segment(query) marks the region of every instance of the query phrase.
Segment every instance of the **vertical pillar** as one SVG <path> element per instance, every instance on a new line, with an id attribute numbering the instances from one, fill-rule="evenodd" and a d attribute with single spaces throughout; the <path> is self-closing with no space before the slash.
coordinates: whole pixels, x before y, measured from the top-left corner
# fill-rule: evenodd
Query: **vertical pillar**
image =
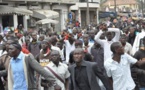
<path id="1" fill-rule="evenodd" d="M 97 8 L 96 11 L 96 23 L 99 24 L 99 13 Z"/>
<path id="2" fill-rule="evenodd" d="M 65 11 L 61 10 L 61 21 L 60 19 L 61 23 L 61 30 L 63 30 L 64 24 L 64 12 Z"/>
<path id="3" fill-rule="evenodd" d="M 80 23 L 80 27 L 82 23 L 81 22 L 81 9 L 78 9 L 78 20 Z"/>
<path id="4" fill-rule="evenodd" d="M 18 18 L 16 14 L 14 14 L 13 17 L 13 22 L 14 28 L 17 28 L 18 24 Z"/>
<path id="5" fill-rule="evenodd" d="M 27 24 L 28 26 L 27 21 L 27 16 L 25 14 L 23 17 L 23 25 L 24 23 L 23 27 L 24 25 L 24 30 L 28 31 L 27 30 L 27 26 L 28 28 Z"/>
<path id="6" fill-rule="evenodd" d="M 4 32 L 3 31 L 2 20 L 2 16 L 0 16 L 0 33 Z"/>

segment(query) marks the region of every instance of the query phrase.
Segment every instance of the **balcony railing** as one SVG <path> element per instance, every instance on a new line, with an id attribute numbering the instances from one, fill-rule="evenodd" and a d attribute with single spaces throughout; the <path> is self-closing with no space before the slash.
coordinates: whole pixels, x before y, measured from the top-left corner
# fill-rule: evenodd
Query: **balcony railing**
<path id="1" fill-rule="evenodd" d="M 37 2 L 51 2 L 54 3 L 52 2 L 56 3 L 58 2 L 59 3 L 75 3 L 80 1 L 78 0 L 3 0 L 3 2 L 6 1 L 17 1 L 30 2 L 34 2 L 32 1 Z"/>

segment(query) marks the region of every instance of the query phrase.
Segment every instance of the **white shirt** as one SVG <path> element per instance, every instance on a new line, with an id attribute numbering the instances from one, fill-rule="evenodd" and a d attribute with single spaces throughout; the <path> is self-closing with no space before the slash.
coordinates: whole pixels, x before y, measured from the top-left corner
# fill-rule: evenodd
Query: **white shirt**
<path id="1" fill-rule="evenodd" d="M 115 61 L 111 58 L 106 60 L 104 65 L 107 73 L 108 77 L 112 77 L 113 81 L 113 90 L 133 90 L 135 88 L 135 84 L 131 76 L 130 66 L 131 64 L 135 64 L 137 61 L 136 59 L 125 53 L 125 54 L 121 56 L 121 58 L 120 63 L 119 63 Z"/>
<path id="2" fill-rule="evenodd" d="M 130 43 L 126 42 L 126 44 L 124 48 L 125 53 L 129 53 L 127 54 L 132 55 L 132 47 Z"/>
<path id="3" fill-rule="evenodd" d="M 50 62 L 47 66 L 52 69 L 55 73 L 65 81 L 65 79 L 69 78 L 70 74 L 68 70 L 68 66 L 67 65 L 60 62 L 59 63 L 58 67 L 52 62 Z M 56 82 L 62 89 L 60 90 L 65 90 L 65 85 L 56 77 L 55 76 Z M 50 74 L 54 76 L 54 75 L 50 70 L 45 67 L 46 72 L 47 71 L 51 73 Z M 51 87 L 47 90 L 54 90 L 54 87 Z"/>
<path id="4" fill-rule="evenodd" d="M 134 55 L 136 51 L 140 50 L 139 49 L 140 43 L 140 39 L 142 39 L 145 35 L 145 31 L 143 29 L 142 32 L 138 34 L 137 35 L 133 44 L 132 51 L 133 56 Z"/>
<path id="5" fill-rule="evenodd" d="M 65 49 L 66 47 L 65 51 L 66 55 L 66 63 L 70 62 L 69 61 L 69 56 L 72 51 L 75 50 L 75 44 L 73 42 L 72 46 L 68 40 L 64 40 L 65 44 Z"/>
<path id="6" fill-rule="evenodd" d="M 100 39 L 100 37 L 103 33 L 103 32 L 101 29 L 95 37 L 95 39 L 104 49 L 104 62 L 108 57 L 109 59 L 112 55 L 112 51 L 110 49 L 110 45 L 114 42 L 119 41 L 120 35 L 120 30 L 117 28 L 108 28 L 108 32 L 115 32 L 115 35 L 113 39 L 111 40 L 113 41 L 103 40 L 105 39 Z"/>

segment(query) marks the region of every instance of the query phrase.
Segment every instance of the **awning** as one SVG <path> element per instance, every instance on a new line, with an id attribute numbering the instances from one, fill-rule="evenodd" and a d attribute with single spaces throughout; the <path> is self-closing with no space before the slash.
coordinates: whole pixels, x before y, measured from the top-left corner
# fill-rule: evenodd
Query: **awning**
<path id="1" fill-rule="evenodd" d="M 55 11 L 49 10 L 34 10 L 33 13 L 33 17 L 35 17 L 41 19 L 50 18 L 48 19 L 55 18 L 59 17 L 59 13 Z"/>
<path id="2" fill-rule="evenodd" d="M 0 6 L 0 15 L 11 14 L 25 15 L 32 15 L 34 13 L 31 11 L 26 9 L 14 7 L 4 6 Z"/>
<path id="3" fill-rule="evenodd" d="M 57 20 L 47 19 L 44 19 L 37 21 L 36 24 L 47 24 L 51 23 L 54 24 L 58 24 L 58 21 Z"/>

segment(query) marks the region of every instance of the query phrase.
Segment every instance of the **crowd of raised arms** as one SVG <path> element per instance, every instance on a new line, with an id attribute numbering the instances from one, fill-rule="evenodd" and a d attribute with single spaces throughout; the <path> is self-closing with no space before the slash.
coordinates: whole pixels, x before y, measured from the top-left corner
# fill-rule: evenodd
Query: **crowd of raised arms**
<path id="1" fill-rule="evenodd" d="M 131 18 L 127 18 L 125 19 L 120 17 L 120 18 L 110 20 L 109 18 L 106 20 L 96 25 L 91 24 L 83 28 L 81 27 L 79 22 L 73 25 L 67 27 L 59 33 L 53 30 L 49 29 L 44 30 L 41 28 L 37 29 L 33 29 L 25 31 L 21 24 L 16 30 L 8 29 L 1 33 L 0 38 L 0 90 L 145 90 L 145 21 L 141 19 L 139 20 L 134 20 Z"/>

